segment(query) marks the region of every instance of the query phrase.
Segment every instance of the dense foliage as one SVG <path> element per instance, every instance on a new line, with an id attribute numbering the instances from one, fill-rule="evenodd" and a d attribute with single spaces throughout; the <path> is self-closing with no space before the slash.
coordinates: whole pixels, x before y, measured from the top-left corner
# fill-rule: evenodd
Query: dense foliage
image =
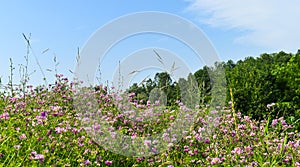
<path id="1" fill-rule="evenodd" d="M 235 63 L 231 61 L 216 63 L 216 66 L 222 66 L 226 74 L 227 90 L 227 94 L 226 103 L 232 100 L 230 96 L 230 89 L 232 89 L 234 103 L 236 104 L 235 109 L 244 115 L 248 115 L 258 120 L 264 119 L 270 113 L 267 110 L 267 104 L 275 103 L 274 110 L 271 114 L 272 118 L 276 118 L 283 117 L 287 118 L 288 122 L 297 126 L 299 131 L 300 125 L 300 88 L 299 84 L 300 78 L 300 50 L 295 54 L 290 54 L 283 52 L 268 54 L 263 54 L 256 58 L 248 57 Z M 157 73 L 153 82 L 150 78 L 145 84 L 140 85 L 134 84 L 129 90 L 129 92 L 134 92 L 138 95 L 136 98 L 144 101 L 148 101 L 149 93 L 154 87 L 162 88 L 167 95 L 168 99 L 168 104 L 171 105 L 174 100 L 180 98 L 179 87 L 177 82 L 171 82 L 169 74 L 165 72 L 163 73 Z M 212 80 L 211 72 L 214 68 L 205 66 L 193 74 L 198 83 L 200 100 L 199 104 L 206 104 L 211 102 L 212 94 L 211 90 L 213 86 L 216 86 Z M 222 80 L 217 81 L 222 83 Z M 181 78 L 180 81 L 185 80 Z"/>

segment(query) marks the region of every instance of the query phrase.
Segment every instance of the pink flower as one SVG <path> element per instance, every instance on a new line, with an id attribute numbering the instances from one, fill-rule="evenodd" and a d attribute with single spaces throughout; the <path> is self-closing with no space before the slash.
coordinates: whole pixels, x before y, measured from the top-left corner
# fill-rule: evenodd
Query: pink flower
<path id="1" fill-rule="evenodd" d="M 5 120 L 7 120 L 11 117 L 9 117 L 9 113 L 7 112 L 6 112 L 2 114 L 1 113 L 0 118 L 1 118 Z"/>
<path id="2" fill-rule="evenodd" d="M 209 139 L 205 139 L 204 143 L 205 142 L 207 144 L 211 143 L 210 142 L 210 140 Z"/>
<path id="3" fill-rule="evenodd" d="M 139 157 L 135 159 L 139 162 L 140 162 L 144 160 L 144 158 L 140 157 Z"/>
<path id="4" fill-rule="evenodd" d="M 112 165 L 112 161 L 110 161 L 106 160 L 105 163 L 107 166 Z"/>
<path id="5" fill-rule="evenodd" d="M 87 161 L 84 161 L 84 165 L 90 165 L 91 164 L 89 160 L 85 160 Z"/>
<path id="6" fill-rule="evenodd" d="M 174 120 L 175 118 L 174 114 L 173 116 L 172 114 L 169 118 L 170 120 Z"/>
<path id="7" fill-rule="evenodd" d="M 213 136 L 214 141 L 217 137 L 217 135 L 213 135 Z"/>
<path id="8" fill-rule="evenodd" d="M 282 126 L 287 125 L 284 119 L 283 121 L 282 119 L 281 124 L 284 125 Z"/>
<path id="9" fill-rule="evenodd" d="M 246 148 L 245 146 L 245 151 L 248 152 L 249 152 L 253 149 L 252 148 L 251 146 L 247 146 Z"/>
<path id="10" fill-rule="evenodd" d="M 271 124 L 273 127 L 276 126 L 276 125 L 278 122 L 277 118 L 276 120 L 275 118 L 272 122 L 272 124 Z"/>
<path id="11" fill-rule="evenodd" d="M 59 106 L 52 106 L 49 108 L 55 112 L 57 112 L 61 110 L 61 107 Z"/>
<path id="12" fill-rule="evenodd" d="M 150 146 L 151 142 L 151 140 L 145 140 L 144 143 L 145 146 Z"/>
<path id="13" fill-rule="evenodd" d="M 202 139 L 200 134 L 196 133 L 195 136 L 196 141 L 197 140 L 201 140 Z"/>
<path id="14" fill-rule="evenodd" d="M 230 152 L 233 154 L 237 154 L 240 155 L 242 152 L 243 154 L 243 150 L 238 147 L 239 148 L 236 148 Z"/>
<path id="15" fill-rule="evenodd" d="M 194 154 L 192 150 L 189 150 L 188 152 L 190 155 L 191 156 L 195 155 Z"/>
<path id="16" fill-rule="evenodd" d="M 78 142 L 78 146 L 80 147 L 84 146 L 84 144 L 80 142 Z"/>
<path id="17" fill-rule="evenodd" d="M 39 160 L 42 162 L 44 161 L 44 155 L 42 154 L 36 154 L 34 158 L 34 159 Z"/>
<path id="18" fill-rule="evenodd" d="M 198 152 L 198 150 L 196 148 L 194 151 L 194 154 L 197 154 Z"/>
<path id="19" fill-rule="evenodd" d="M 212 158 L 211 165 L 216 165 L 214 164 L 220 163 L 220 159 L 218 158 Z"/>
<path id="20" fill-rule="evenodd" d="M 19 140 L 27 139 L 27 138 L 25 134 L 22 134 L 19 138 L 21 139 Z"/>
<path id="21" fill-rule="evenodd" d="M 44 111 L 39 114 L 43 117 L 46 117 L 46 112 Z"/>
<path id="22" fill-rule="evenodd" d="M 11 102 L 14 102 L 18 99 L 14 97 L 10 97 L 12 98 L 9 98 L 10 103 Z"/>
<path id="23" fill-rule="evenodd" d="M 64 128 L 56 127 L 55 130 L 57 134 L 59 134 L 63 132 L 66 132 L 66 129 Z"/>
<path id="24" fill-rule="evenodd" d="M 200 133 L 206 130 L 204 129 L 206 128 L 201 127 L 198 129 L 198 133 Z"/>
<path id="25" fill-rule="evenodd" d="M 218 113 L 218 111 L 214 110 L 213 111 L 212 109 L 211 114 L 213 114 L 213 115 Z"/>
<path id="26" fill-rule="evenodd" d="M 128 96 L 131 98 L 135 96 L 135 93 L 130 93 Z"/>

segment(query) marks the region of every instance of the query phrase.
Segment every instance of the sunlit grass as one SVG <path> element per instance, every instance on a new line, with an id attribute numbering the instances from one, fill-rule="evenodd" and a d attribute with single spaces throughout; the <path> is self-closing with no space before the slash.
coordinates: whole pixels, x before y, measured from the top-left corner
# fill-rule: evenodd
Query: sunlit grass
<path id="1" fill-rule="evenodd" d="M 293 130 L 292 126 L 286 124 L 283 117 L 275 120 L 267 119 L 259 122 L 248 117 L 232 111 L 231 107 L 220 107 L 215 111 L 210 111 L 209 105 L 203 106 L 197 111 L 199 114 L 194 125 L 183 139 L 176 143 L 169 142 L 169 149 L 151 157 L 140 157 L 136 158 L 119 155 L 105 149 L 100 145 L 94 142 L 87 134 L 83 128 L 73 104 L 76 83 L 72 82 L 58 74 L 56 84 L 34 88 L 28 84 L 26 94 L 18 89 L 9 87 L 0 95 L 0 166 L 300 166 L 300 133 Z M 156 134 L 167 128 L 176 118 L 179 108 L 178 104 L 164 110 L 156 115 L 152 115 L 155 119 L 144 121 L 138 121 L 128 118 L 131 116 L 121 113 L 113 100 L 114 94 L 101 87 L 98 91 L 99 105 L 103 115 L 109 120 L 110 124 L 124 134 L 139 137 Z M 154 105 L 145 106 L 133 101 L 132 105 L 142 112 L 155 109 Z"/>

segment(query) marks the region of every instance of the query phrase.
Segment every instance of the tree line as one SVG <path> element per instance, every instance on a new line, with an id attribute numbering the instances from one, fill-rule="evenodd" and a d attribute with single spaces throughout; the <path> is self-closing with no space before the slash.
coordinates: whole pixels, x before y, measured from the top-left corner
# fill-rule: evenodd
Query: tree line
<path id="1" fill-rule="evenodd" d="M 231 60 L 224 62 L 216 62 L 214 67 L 205 66 L 198 70 L 194 73 L 189 75 L 186 79 L 181 78 L 177 81 L 173 81 L 167 72 L 156 73 L 154 79 L 150 78 L 141 84 L 134 83 L 127 91 L 136 93 L 135 99 L 144 102 L 151 99 L 156 92 L 155 97 L 165 97 L 156 93 L 163 92 L 167 98 L 157 99 L 169 106 L 175 105 L 176 100 L 183 98 L 180 91 L 194 79 L 197 83 L 198 91 L 196 92 L 199 98 L 199 102 L 189 102 L 201 105 L 211 103 L 214 95 L 225 91 L 226 104 L 233 100 L 235 110 L 241 112 L 242 114 L 251 116 L 252 118 L 260 120 L 271 114 L 272 118 L 286 117 L 289 121 L 299 125 L 300 111 L 300 50 L 295 54 L 282 52 L 268 54 L 266 53 L 262 54 L 258 57 L 247 57 L 243 60 L 240 60 L 235 63 Z M 212 77 L 217 69 L 222 69 L 225 73 L 225 78 Z M 227 88 L 222 90 L 222 85 Z M 229 90 L 232 90 L 232 97 Z"/>

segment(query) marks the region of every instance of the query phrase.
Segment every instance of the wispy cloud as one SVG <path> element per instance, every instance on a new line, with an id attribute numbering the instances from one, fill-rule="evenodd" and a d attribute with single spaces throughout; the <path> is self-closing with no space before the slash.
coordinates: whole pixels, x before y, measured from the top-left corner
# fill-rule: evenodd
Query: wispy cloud
<path id="1" fill-rule="evenodd" d="M 260 46 L 271 48 L 282 49 L 288 51 L 295 52 L 300 46 L 300 21 L 299 23 L 300 14 L 299 9 L 300 1 L 296 0 L 283 1 L 277 0 L 200 0 L 187 0 L 191 2 L 191 4 L 186 10 L 196 12 L 201 22 L 214 27 L 219 27 L 229 29 L 243 30 L 246 32 L 236 38 L 236 42 L 247 43 L 251 43 Z"/>

